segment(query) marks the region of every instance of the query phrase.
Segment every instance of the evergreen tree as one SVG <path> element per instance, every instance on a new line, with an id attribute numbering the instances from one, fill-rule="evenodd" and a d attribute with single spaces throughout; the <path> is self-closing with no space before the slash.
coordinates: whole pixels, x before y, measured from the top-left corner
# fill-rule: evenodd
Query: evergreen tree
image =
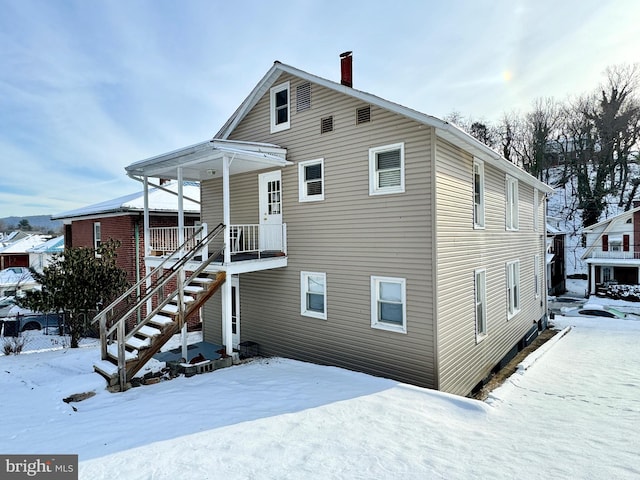
<path id="1" fill-rule="evenodd" d="M 26 296 L 18 301 L 21 306 L 40 312 L 65 312 L 65 324 L 71 334 L 71 348 L 77 348 L 79 341 L 85 334 L 89 321 L 101 307 L 109 304 L 128 288 L 126 272 L 116 265 L 118 242 L 109 240 L 96 249 L 80 247 L 68 248 L 61 254 L 56 254 L 50 264 L 44 268 L 42 273 L 32 272 L 36 281 L 42 285 L 42 289 L 26 292 Z"/>

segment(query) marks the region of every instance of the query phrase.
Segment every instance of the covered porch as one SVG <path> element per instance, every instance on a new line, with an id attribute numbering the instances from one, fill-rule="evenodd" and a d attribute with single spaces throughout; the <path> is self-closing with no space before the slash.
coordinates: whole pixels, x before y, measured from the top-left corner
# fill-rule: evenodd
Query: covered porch
<path id="1" fill-rule="evenodd" d="M 625 285 L 636 285 L 640 284 L 640 259 L 628 258 L 590 258 L 585 261 L 589 266 L 589 290 L 589 294 L 596 294 L 602 289 L 614 284 Z"/>
<path id="2" fill-rule="evenodd" d="M 254 271 L 285 267 L 287 263 L 287 225 L 282 221 L 281 202 L 281 169 L 291 164 L 286 158 L 286 149 L 270 144 L 213 139 L 185 148 L 137 162 L 125 168 L 129 176 L 143 183 L 145 195 L 144 223 L 145 247 L 144 256 L 147 273 L 161 265 L 171 266 L 172 262 L 166 262 L 167 257 L 180 259 L 182 252 L 195 248 L 202 249 L 185 265 L 185 270 L 196 270 L 200 261 L 208 259 L 207 271 L 223 271 L 229 276 Z M 182 204 L 184 199 L 182 188 L 178 188 L 178 227 L 150 227 L 147 194 L 150 187 L 161 188 L 160 179 L 176 179 L 180 187 L 184 181 L 213 182 L 220 186 L 221 202 L 203 199 L 201 213 L 208 212 L 210 225 L 185 226 Z M 242 191 L 243 195 L 254 195 L 256 206 L 254 218 L 259 222 L 248 224 L 246 216 L 233 223 L 232 212 L 232 196 L 237 199 L 238 191 L 232 192 L 231 178 L 236 175 L 252 173 L 259 177 L 258 188 L 254 191 Z M 219 290 L 222 302 L 222 341 L 227 355 L 232 355 L 234 342 L 233 327 L 233 302 L 231 281 L 226 281 Z M 203 248 L 198 246 L 199 239 L 207 237 L 207 231 L 216 228 L 212 221 L 211 211 L 216 211 L 213 220 L 223 225 L 223 234 L 219 240 Z M 182 335 L 186 339 L 186 327 Z"/>

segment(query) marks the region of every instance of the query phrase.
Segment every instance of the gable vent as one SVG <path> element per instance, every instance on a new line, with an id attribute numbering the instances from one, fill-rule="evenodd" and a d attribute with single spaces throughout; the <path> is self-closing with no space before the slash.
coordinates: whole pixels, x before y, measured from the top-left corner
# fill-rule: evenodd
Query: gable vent
<path id="1" fill-rule="evenodd" d="M 356 123 L 357 125 L 370 122 L 371 118 L 370 116 L 371 112 L 370 109 L 370 105 L 356 109 Z"/>
<path id="2" fill-rule="evenodd" d="M 325 133 L 333 131 L 333 116 L 328 116 L 330 117 L 325 117 L 321 119 L 321 133 Z"/>
<path id="3" fill-rule="evenodd" d="M 311 83 L 306 83 L 297 86 L 296 91 L 296 111 L 300 112 L 311 108 Z"/>

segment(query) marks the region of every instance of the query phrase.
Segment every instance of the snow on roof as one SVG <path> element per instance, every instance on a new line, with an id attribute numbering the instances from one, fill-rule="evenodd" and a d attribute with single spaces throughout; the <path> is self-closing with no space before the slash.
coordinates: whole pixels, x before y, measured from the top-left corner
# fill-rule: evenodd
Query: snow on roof
<path id="1" fill-rule="evenodd" d="M 26 267 L 12 267 L 0 271 L 0 285 L 12 285 L 30 283 L 34 283 L 35 281 L 30 272 Z"/>
<path id="2" fill-rule="evenodd" d="M 29 253 L 58 253 L 63 251 L 64 247 L 64 236 L 60 236 L 51 239 L 42 244 L 36 246 L 28 250 Z"/>
<path id="3" fill-rule="evenodd" d="M 144 191 L 127 195 L 52 216 L 53 220 L 119 212 L 133 212 L 144 211 Z M 149 189 L 149 211 L 154 212 L 178 212 L 178 196 L 170 192 L 178 193 L 178 182 L 173 181 L 161 186 L 163 189 L 155 187 Z M 183 182 L 183 193 L 184 197 L 183 206 L 184 211 L 188 213 L 200 213 L 200 188 L 198 182 Z"/>
<path id="4" fill-rule="evenodd" d="M 45 242 L 49 239 L 49 236 L 37 234 L 31 234 L 26 237 L 21 239 L 20 239 L 1 248 L 0 249 L 0 254 L 6 254 L 27 253 L 29 249 L 37 246 Z"/>

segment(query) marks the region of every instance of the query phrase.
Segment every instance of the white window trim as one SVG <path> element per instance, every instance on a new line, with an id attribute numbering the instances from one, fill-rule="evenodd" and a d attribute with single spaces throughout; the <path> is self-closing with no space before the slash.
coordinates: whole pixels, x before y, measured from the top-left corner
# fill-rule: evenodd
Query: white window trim
<path id="1" fill-rule="evenodd" d="M 540 276 L 541 278 L 540 271 L 540 260 L 541 256 L 537 253 L 534 257 L 534 283 L 535 281 L 534 287 L 535 299 L 539 298 L 541 295 Z"/>
<path id="2" fill-rule="evenodd" d="M 391 277 L 371 276 L 371 327 L 378 329 L 407 334 L 406 300 L 406 279 L 402 278 Z M 378 308 L 379 294 L 379 286 L 380 282 L 397 283 L 401 285 L 402 314 L 403 322 L 401 325 L 384 322 L 378 320 L 379 316 Z"/>
<path id="3" fill-rule="evenodd" d="M 271 133 L 279 132 L 290 128 L 291 114 L 291 99 L 290 82 L 285 82 L 285 83 L 275 86 L 270 89 L 270 129 Z M 275 98 L 276 94 L 284 90 L 287 90 L 287 121 L 280 124 L 276 124 L 276 113 Z"/>
<path id="4" fill-rule="evenodd" d="M 487 318 L 486 271 L 486 269 L 478 269 L 474 271 L 474 303 L 475 307 L 474 311 L 476 343 L 479 343 L 486 338 L 488 333 Z M 484 331 L 479 331 L 477 314 L 478 308 L 478 293 L 481 292 L 482 310 L 484 327 Z M 478 281 L 478 276 L 481 276 L 481 282 Z"/>
<path id="5" fill-rule="evenodd" d="M 324 180 L 324 158 L 299 162 L 298 166 L 299 182 L 299 202 L 307 202 L 320 201 L 324 200 L 325 183 Z M 307 195 L 307 192 L 305 178 L 305 167 L 317 164 L 321 164 L 321 175 L 320 179 L 322 186 L 322 193 L 314 195 Z"/>
<path id="6" fill-rule="evenodd" d="M 403 193 L 405 190 L 405 178 L 404 142 L 393 144 L 377 147 L 369 148 L 369 195 L 379 195 L 399 193 Z M 376 169 L 376 154 L 392 150 L 400 150 L 400 185 L 391 187 L 386 187 L 380 188 L 378 185 L 378 181 Z"/>
<path id="7" fill-rule="evenodd" d="M 300 277 L 301 309 L 301 315 L 315 318 L 325 320 L 327 319 L 327 290 L 326 273 L 322 272 L 317 272 L 301 271 Z M 308 287 L 307 279 L 311 276 L 320 276 L 323 278 L 324 286 L 324 290 L 323 294 L 324 298 L 323 312 L 319 312 L 307 309 L 307 285 Z"/>
<path id="8" fill-rule="evenodd" d="M 539 227 L 539 193 L 538 189 L 534 188 L 534 192 L 533 203 L 534 201 L 533 210 L 533 229 L 534 231 L 538 231 Z"/>
<path id="9" fill-rule="evenodd" d="M 506 230 L 516 231 L 519 230 L 519 188 L 517 179 L 508 175 L 507 174 L 505 184 L 505 205 L 506 203 L 505 220 Z"/>
<path id="10" fill-rule="evenodd" d="M 474 229 L 485 229 L 485 185 L 484 162 L 478 159 L 474 158 L 473 165 L 473 213 Z M 475 174 L 476 166 L 480 177 L 480 186 L 479 199 L 480 201 L 478 210 L 479 215 L 476 215 L 476 209 Z"/>
<path id="11" fill-rule="evenodd" d="M 520 264 L 519 260 L 514 260 L 516 261 L 507 262 L 506 267 L 506 283 L 507 305 L 507 319 L 511 319 L 520 312 L 521 308 L 520 281 Z"/>
<path id="12" fill-rule="evenodd" d="M 93 225 L 93 244 L 95 252 L 95 256 L 99 258 L 101 256 L 98 252 L 97 250 L 102 243 L 101 236 L 102 238 L 101 231 L 101 222 L 94 222 Z M 96 235 L 98 231 L 99 235 Z"/>

